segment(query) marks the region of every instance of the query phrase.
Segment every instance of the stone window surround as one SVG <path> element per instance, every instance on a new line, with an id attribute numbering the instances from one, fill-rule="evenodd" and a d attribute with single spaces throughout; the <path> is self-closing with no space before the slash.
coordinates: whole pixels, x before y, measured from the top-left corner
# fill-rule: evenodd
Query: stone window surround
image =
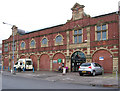
<path id="1" fill-rule="evenodd" d="M 4 46 L 4 52 L 8 52 L 8 43 L 5 43 Z"/>
<path id="2" fill-rule="evenodd" d="M 30 49 L 35 48 L 36 48 L 36 43 L 35 39 L 32 38 L 30 42 L 29 41 Z M 34 39 L 35 43 L 35 44 L 32 48 L 31 43 Z"/>
<path id="3" fill-rule="evenodd" d="M 77 30 L 78 33 L 79 30 L 82 30 L 82 42 L 80 42 L 83 43 L 83 28 L 79 28 L 79 29 L 74 29 L 73 32 L 73 44 L 75 44 L 74 42 L 74 38 L 75 34 L 74 36 L 74 31 Z M 78 42 L 78 41 L 77 42 L 76 44 L 77 44 L 81 44 L 79 43 Z M 76 40 L 79 40 L 78 37 L 76 38 L 78 39 Z M 77 32 L 77 35 L 78 36 L 79 35 Z"/>
<path id="4" fill-rule="evenodd" d="M 63 35 L 58 33 L 55 38 L 56 39 L 53 39 L 55 43 L 55 46 L 62 45 L 63 45 L 63 41 L 64 37 L 62 36 Z M 56 40 L 57 36 L 61 36 L 62 37 L 62 41 L 60 42 L 56 42 Z"/>
<path id="5" fill-rule="evenodd" d="M 102 24 L 102 23 L 101 24 L 98 24 L 95 26 L 95 41 L 103 41 L 102 39 L 101 40 L 97 40 L 97 26 L 101 26 L 101 32 L 102 32 L 102 25 L 106 25 L 106 30 L 105 31 L 106 31 L 106 40 L 108 40 L 108 24 Z M 101 38 L 102 38 L 102 33 L 101 33 Z M 105 40 L 104 41 L 105 41 Z"/>
<path id="6" fill-rule="evenodd" d="M 26 45 L 25 41 L 23 41 L 20 43 L 20 50 L 22 50 L 26 49 Z M 24 42 L 25 44 L 24 48 L 21 47 L 21 44 Z"/>
<path id="7" fill-rule="evenodd" d="M 41 41 L 41 47 L 48 47 L 48 42 L 49 42 L 48 38 L 44 36 L 41 40 L 40 43 Z M 47 40 L 47 44 L 42 44 L 42 41 L 45 37 Z"/>

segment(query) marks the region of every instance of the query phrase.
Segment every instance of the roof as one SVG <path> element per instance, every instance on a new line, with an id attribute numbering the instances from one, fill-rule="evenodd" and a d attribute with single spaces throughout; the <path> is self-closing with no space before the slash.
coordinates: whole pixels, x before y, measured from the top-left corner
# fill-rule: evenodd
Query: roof
<path id="1" fill-rule="evenodd" d="M 96 18 L 105 16 L 113 14 L 117 14 L 119 12 L 118 11 L 110 13 L 97 16 L 91 18 Z"/>
<path id="2" fill-rule="evenodd" d="M 65 24 L 62 24 L 54 26 L 41 29 L 32 31 L 27 33 L 24 34 L 27 34 L 34 33 L 35 32 L 42 31 L 48 29 L 55 28 L 56 27 L 63 26 Z"/>

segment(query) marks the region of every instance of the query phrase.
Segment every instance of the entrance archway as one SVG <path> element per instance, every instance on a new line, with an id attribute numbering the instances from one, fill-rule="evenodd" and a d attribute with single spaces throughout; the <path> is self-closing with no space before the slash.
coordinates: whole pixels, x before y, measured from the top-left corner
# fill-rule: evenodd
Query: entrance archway
<path id="1" fill-rule="evenodd" d="M 60 53 L 56 53 L 53 58 L 52 67 L 53 72 L 54 70 L 58 70 L 59 68 L 60 65 L 62 68 L 63 58 L 64 60 L 64 68 L 66 65 L 66 60 L 64 54 Z M 60 58 L 61 62 L 59 63 L 58 61 Z"/>
<path id="2" fill-rule="evenodd" d="M 45 54 L 43 54 L 42 56 L 41 54 L 39 65 L 39 69 L 42 70 L 49 71 L 50 69 L 50 59 L 49 55 Z"/>
<path id="3" fill-rule="evenodd" d="M 109 51 L 102 49 L 100 50 L 99 50 L 94 53 L 92 58 L 93 62 L 99 63 L 104 69 L 104 72 L 107 73 L 112 73 L 113 69 L 113 59 L 112 55 Z"/>
<path id="4" fill-rule="evenodd" d="M 77 51 L 73 53 L 71 57 L 71 72 L 75 72 L 79 70 L 78 69 L 81 63 L 85 63 L 86 62 L 86 58 L 84 53 L 80 51 Z"/>
<path id="5" fill-rule="evenodd" d="M 5 58 L 3 62 L 4 69 L 7 69 L 9 65 L 9 59 L 7 58 Z"/>

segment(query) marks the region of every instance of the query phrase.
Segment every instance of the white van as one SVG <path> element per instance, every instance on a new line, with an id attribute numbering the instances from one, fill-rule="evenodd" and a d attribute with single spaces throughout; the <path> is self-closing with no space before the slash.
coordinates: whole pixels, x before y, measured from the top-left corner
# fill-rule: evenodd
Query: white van
<path id="1" fill-rule="evenodd" d="M 32 59 L 20 59 L 15 63 L 14 68 L 18 69 L 18 68 L 22 70 L 23 70 L 23 68 L 26 70 L 32 70 L 33 68 L 33 64 Z"/>

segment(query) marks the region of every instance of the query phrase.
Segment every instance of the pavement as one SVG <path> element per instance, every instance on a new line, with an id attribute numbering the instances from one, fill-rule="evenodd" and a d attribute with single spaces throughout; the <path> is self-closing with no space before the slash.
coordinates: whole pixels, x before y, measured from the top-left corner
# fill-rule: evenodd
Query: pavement
<path id="1" fill-rule="evenodd" d="M 118 88 L 118 75 L 114 74 L 109 74 L 107 73 L 102 75 L 92 76 L 85 75 L 83 76 L 79 76 L 79 73 L 77 72 L 69 72 L 63 75 L 63 73 L 56 72 L 52 71 L 36 71 L 34 72 L 30 71 L 20 72 L 16 72 L 16 74 L 12 74 L 11 72 L 6 71 L 2 71 L 3 77 L 4 75 L 8 76 L 6 75 L 11 76 L 17 76 L 30 78 L 37 79 L 45 80 L 55 82 L 60 81 L 58 82 L 71 83 L 77 84 L 84 85 L 99 86 L 106 87 Z"/>

